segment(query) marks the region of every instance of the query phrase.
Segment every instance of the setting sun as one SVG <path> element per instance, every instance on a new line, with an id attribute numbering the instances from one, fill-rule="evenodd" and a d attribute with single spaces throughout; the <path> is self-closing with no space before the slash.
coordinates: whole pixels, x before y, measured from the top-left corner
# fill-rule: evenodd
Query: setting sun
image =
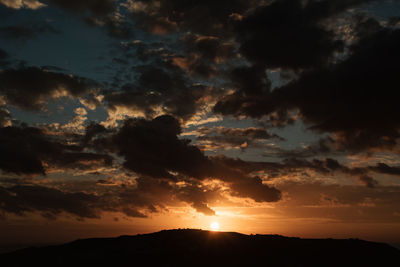
<path id="1" fill-rule="evenodd" d="M 213 231 L 215 231 L 219 230 L 220 226 L 218 222 L 212 222 L 210 226 Z"/>

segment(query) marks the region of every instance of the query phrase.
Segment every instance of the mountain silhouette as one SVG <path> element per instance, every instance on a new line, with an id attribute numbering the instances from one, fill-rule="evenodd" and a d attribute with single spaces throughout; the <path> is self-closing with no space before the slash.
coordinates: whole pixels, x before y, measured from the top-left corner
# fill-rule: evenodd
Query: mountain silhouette
<path id="1" fill-rule="evenodd" d="M 229 266 L 333 266 L 400 266 L 400 250 L 383 243 L 368 242 L 356 239 L 339 240 L 333 239 L 310 239 L 292 238 L 275 235 L 247 235 L 231 232 L 216 232 L 188 229 L 180 229 L 178 230 L 166 230 L 150 234 L 144 234 L 133 236 L 122 236 L 115 238 L 96 238 L 79 240 L 62 245 L 24 249 L 10 253 L 0 255 L 0 266 L 6 267 L 17 266 L 130 266 L 158 267 L 195 266 L 214 266 L 218 267 Z"/>

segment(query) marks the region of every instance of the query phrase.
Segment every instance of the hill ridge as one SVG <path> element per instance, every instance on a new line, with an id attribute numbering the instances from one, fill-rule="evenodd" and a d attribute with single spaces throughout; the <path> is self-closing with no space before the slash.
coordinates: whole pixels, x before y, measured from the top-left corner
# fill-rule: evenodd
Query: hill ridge
<path id="1" fill-rule="evenodd" d="M 304 239 L 296 237 L 287 237 L 279 235 L 248 235 L 235 232 L 211 231 L 196 229 L 171 229 L 152 233 L 133 235 L 122 235 L 118 237 L 79 239 L 72 242 L 60 245 L 37 248 L 29 248 L 1 255 L 0 261 L 4 267 L 33 265 L 44 266 L 155 266 L 214 266 L 218 267 L 229 266 L 367 266 L 400 266 L 400 251 L 388 244 L 354 239 Z"/>

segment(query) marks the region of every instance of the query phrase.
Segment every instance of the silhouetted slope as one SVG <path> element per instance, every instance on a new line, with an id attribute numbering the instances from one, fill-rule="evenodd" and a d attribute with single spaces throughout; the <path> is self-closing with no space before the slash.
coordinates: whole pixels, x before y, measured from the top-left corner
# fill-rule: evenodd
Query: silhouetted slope
<path id="1" fill-rule="evenodd" d="M 153 266 L 244 266 L 353 266 L 400 266 L 400 251 L 386 244 L 369 242 L 358 240 L 310 239 L 290 238 L 272 235 L 245 235 L 236 233 L 220 232 L 213 232 L 198 230 L 170 230 L 150 234 L 131 236 L 123 236 L 116 238 L 102 238 L 79 240 L 64 245 L 39 248 L 30 248 L 11 253 L 0 255 L 0 265 L 4 267 L 15 266 Z"/>

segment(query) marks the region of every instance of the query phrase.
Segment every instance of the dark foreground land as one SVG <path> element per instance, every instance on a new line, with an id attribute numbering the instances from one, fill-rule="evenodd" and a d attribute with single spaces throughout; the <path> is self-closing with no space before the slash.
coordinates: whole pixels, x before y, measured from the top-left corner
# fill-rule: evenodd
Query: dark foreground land
<path id="1" fill-rule="evenodd" d="M 64 245 L 24 249 L 11 253 L 0 255 L 0 266 L 6 267 L 13 266 L 149 266 L 219 266 L 316 266 L 400 266 L 400 251 L 395 248 L 385 244 L 352 239 L 346 240 L 324 239 L 307 239 L 293 238 L 271 235 L 248 235 L 226 232 L 213 232 L 198 230 L 170 230 L 150 234 L 131 236 L 123 236 L 116 238 L 101 238 L 78 240 Z"/>

